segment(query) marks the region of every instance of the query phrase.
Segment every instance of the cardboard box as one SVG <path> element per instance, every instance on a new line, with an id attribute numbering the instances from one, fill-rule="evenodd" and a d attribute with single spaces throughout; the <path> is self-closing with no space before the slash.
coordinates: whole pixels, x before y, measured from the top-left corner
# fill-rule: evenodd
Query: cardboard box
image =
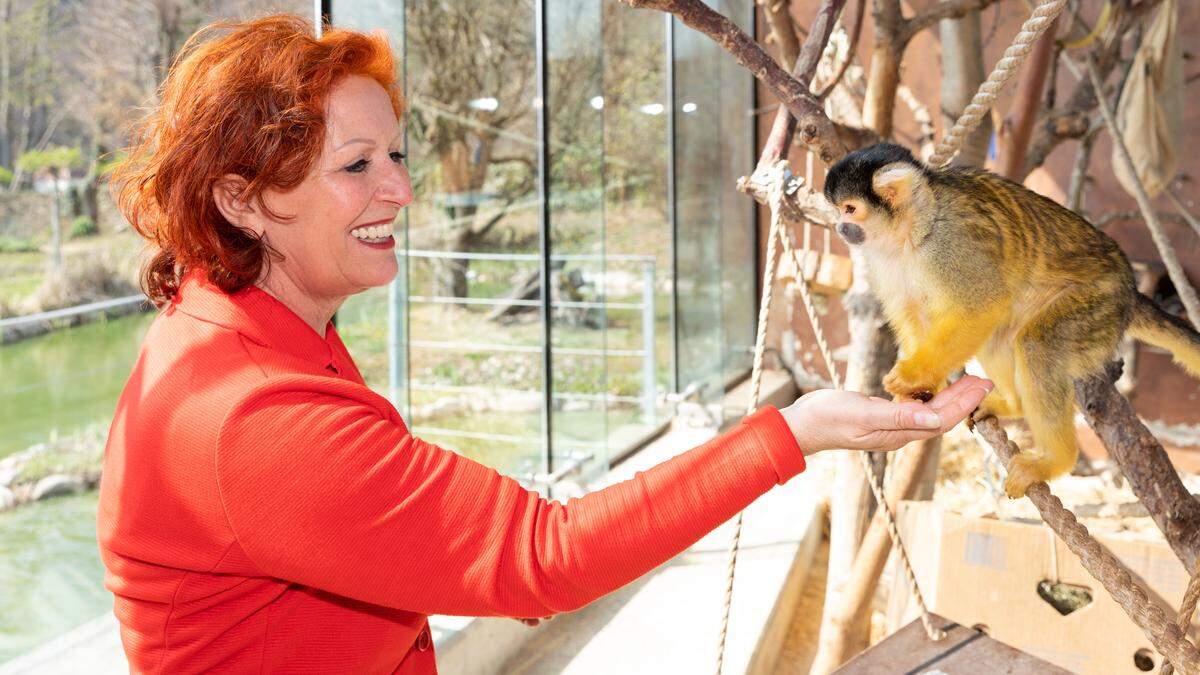
<path id="1" fill-rule="evenodd" d="M 929 609 L 964 626 L 977 627 L 996 640 L 1080 674 L 1135 675 L 1160 668 L 1162 658 L 1146 637 L 1045 524 L 969 517 L 947 512 L 929 502 L 902 502 L 898 518 L 900 530 Z M 1166 544 L 1101 536 L 1097 539 L 1118 557 L 1148 589 L 1152 600 L 1160 603 L 1172 618 L 1189 580 L 1181 563 Z M 901 569 L 893 567 L 893 580 L 888 606 L 887 627 L 890 634 L 918 616 Z M 1092 602 L 1064 616 L 1040 595 L 1037 588 L 1043 581 L 1088 589 Z M 1194 619 L 1189 635 L 1195 640 L 1200 627 Z"/>

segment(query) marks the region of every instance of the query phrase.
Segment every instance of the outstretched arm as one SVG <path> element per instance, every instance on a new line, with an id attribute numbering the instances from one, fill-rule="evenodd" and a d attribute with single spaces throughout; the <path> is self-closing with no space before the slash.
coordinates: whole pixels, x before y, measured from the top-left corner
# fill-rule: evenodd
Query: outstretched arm
<path id="1" fill-rule="evenodd" d="M 797 402 L 784 413 L 765 407 L 723 435 L 618 484 L 565 503 L 549 501 L 483 465 L 413 437 L 388 402 L 364 387 L 328 378 L 288 376 L 259 387 L 231 410 L 219 437 L 217 468 L 221 496 L 230 525 L 246 555 L 265 574 L 369 602 L 426 613 L 536 617 L 576 609 L 652 570 L 740 511 L 758 496 L 804 469 L 804 458 L 790 424 L 816 424 L 835 416 L 830 405 Z M 846 429 L 886 426 L 882 435 L 815 434 L 812 451 L 834 441 L 881 443 L 938 433 L 951 417 L 919 429 L 893 427 L 917 423 L 915 405 L 867 400 L 871 411 L 840 415 L 853 420 Z"/>

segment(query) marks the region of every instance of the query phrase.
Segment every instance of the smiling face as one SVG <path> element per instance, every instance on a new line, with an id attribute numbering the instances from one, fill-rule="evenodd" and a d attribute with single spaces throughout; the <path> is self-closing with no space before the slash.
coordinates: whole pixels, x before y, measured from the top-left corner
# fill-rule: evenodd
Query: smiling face
<path id="1" fill-rule="evenodd" d="M 217 198 L 218 204 L 229 220 L 263 235 L 266 242 L 284 258 L 272 260 L 260 285 L 272 290 L 287 287 L 319 304 L 338 302 L 348 296 L 392 281 L 398 270 L 392 226 L 400 209 L 411 203 L 413 196 L 408 170 L 403 163 L 402 133 L 385 89 L 369 77 L 353 75 L 342 78 L 332 87 L 327 104 L 325 137 L 321 153 L 303 181 L 287 191 L 269 188 L 262 192 L 263 201 L 270 211 L 293 219 L 277 220 L 255 204 Z"/>

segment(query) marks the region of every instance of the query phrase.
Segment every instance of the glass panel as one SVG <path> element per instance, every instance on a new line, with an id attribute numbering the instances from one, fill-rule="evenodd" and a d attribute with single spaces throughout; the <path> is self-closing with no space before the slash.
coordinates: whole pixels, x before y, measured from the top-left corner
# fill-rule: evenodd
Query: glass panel
<path id="1" fill-rule="evenodd" d="M 603 209 L 603 119 L 604 97 L 602 72 L 601 9 L 600 0 L 559 0 L 545 3 L 547 33 L 546 62 L 550 105 L 548 109 L 551 270 L 551 352 L 553 411 L 552 424 L 553 468 L 564 468 L 572 461 L 585 461 L 589 466 L 607 467 L 606 447 L 609 375 L 610 319 L 606 310 L 605 216 Z M 635 359 L 626 358 L 630 365 L 637 367 Z M 626 363 L 616 363 L 617 368 L 629 367 Z"/>
<path id="2" fill-rule="evenodd" d="M 603 4 L 603 55 L 604 203 L 608 336 L 609 349 L 641 350 L 642 357 L 611 355 L 607 358 L 609 408 L 608 421 L 610 454 L 616 455 L 669 417 L 665 393 L 672 390 L 674 373 L 674 338 L 672 332 L 672 234 L 669 209 L 669 94 L 667 90 L 665 45 L 667 24 L 665 17 L 647 16 L 618 3 Z"/>
<path id="3" fill-rule="evenodd" d="M 346 306 L 347 332 L 358 318 L 376 328 L 355 335 L 374 340 L 374 384 L 393 397 L 415 434 L 517 476 L 542 469 L 544 450 L 540 244 L 540 207 L 536 168 L 540 152 L 535 111 L 536 67 L 532 1 L 500 4 L 450 0 L 404 3 L 402 18 L 397 3 L 337 3 L 334 8 L 335 24 L 363 29 L 381 26 L 389 30 L 394 48 L 403 44 L 408 115 L 408 161 L 417 200 L 405 210 L 406 270 L 388 291 L 365 294 Z"/>
<path id="4" fill-rule="evenodd" d="M 11 341 L 0 346 L 0 461 L 9 460 L 0 470 L 3 485 L 23 491 L 51 473 L 97 474 L 114 408 L 155 314 L 143 305 L 138 286 L 139 254 L 144 242 L 125 222 L 110 198 L 106 170 L 116 150 L 129 144 L 128 128 L 145 110 L 178 50 L 195 30 L 218 19 L 237 20 L 281 10 L 312 16 L 312 3 L 295 0 L 271 0 L 213 8 L 212 3 L 106 3 L 101 11 L 78 11 L 56 2 L 9 3 L 0 28 L 19 39 L 6 43 L 5 72 L 19 76 L 19 105 L 9 106 L 7 131 L 0 148 L 0 320 L 65 309 L 74 316 L 48 324 L 36 322 L 4 326 Z M 112 595 L 103 588 L 103 571 L 96 542 L 96 491 L 26 504 L 0 514 L 0 664 L 112 610 Z M 98 301 L 115 301 L 105 309 L 80 307 Z"/>
<path id="5" fill-rule="evenodd" d="M 754 80 L 746 69 L 722 51 L 719 57 L 718 75 L 722 94 L 719 98 L 721 171 L 716 184 L 709 186 L 722 197 L 720 210 L 722 302 L 724 353 L 723 380 L 727 385 L 751 370 L 757 325 L 755 201 L 735 189 L 737 179 L 753 172 L 755 157 L 753 142 L 753 96 Z M 749 33 L 753 20 L 754 4 L 725 1 L 717 8 Z"/>
<path id="6" fill-rule="evenodd" d="M 750 77 L 712 40 L 675 20 L 673 25 L 676 219 L 677 308 L 676 331 L 680 391 L 699 389 L 700 399 L 708 403 L 719 400 L 728 381 L 749 367 L 746 346 L 753 344 L 755 325 L 753 231 L 752 206 L 747 198 L 736 191 L 735 180 L 753 169 L 750 136 L 752 91 Z M 709 4 L 745 28 L 752 18 L 752 5 L 710 0 Z"/>
<path id="7" fill-rule="evenodd" d="M 675 194 L 676 198 L 677 330 L 678 385 L 682 393 L 698 389 L 702 400 L 707 402 L 718 401 L 723 393 L 723 357 L 724 345 L 721 294 L 721 243 L 720 222 L 722 195 L 727 186 L 713 184 L 721 173 L 720 81 L 719 70 L 720 49 L 711 39 L 673 19 L 674 72 Z"/>

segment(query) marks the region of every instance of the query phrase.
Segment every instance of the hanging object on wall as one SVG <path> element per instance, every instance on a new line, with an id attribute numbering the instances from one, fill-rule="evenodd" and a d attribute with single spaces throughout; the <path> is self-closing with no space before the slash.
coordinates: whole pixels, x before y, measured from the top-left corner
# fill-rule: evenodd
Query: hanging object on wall
<path id="1" fill-rule="evenodd" d="M 1166 0 L 1149 28 L 1145 33 L 1120 99 L 1116 113 L 1118 124 L 1136 168 L 1137 176 L 1131 175 L 1118 155 L 1119 150 L 1114 146 L 1112 164 L 1115 175 L 1126 191 L 1132 195 L 1135 191 L 1134 184 L 1140 179 L 1150 197 L 1155 197 L 1166 187 L 1174 176 L 1177 164 L 1176 146 L 1180 138 L 1183 106 L 1184 82 L 1182 49 L 1178 37 L 1178 0 Z"/>

